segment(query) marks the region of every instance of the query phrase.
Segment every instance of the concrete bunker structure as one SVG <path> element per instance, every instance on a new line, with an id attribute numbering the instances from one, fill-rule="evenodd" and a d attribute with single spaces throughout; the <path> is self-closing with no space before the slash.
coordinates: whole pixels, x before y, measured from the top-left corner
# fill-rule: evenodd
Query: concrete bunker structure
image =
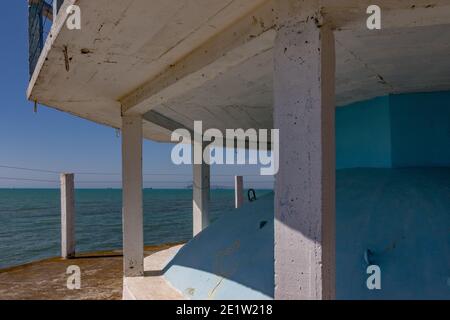
<path id="1" fill-rule="evenodd" d="M 30 55 L 31 77 L 27 94 L 30 100 L 122 131 L 123 183 L 124 298 L 230 298 L 231 287 L 243 294 L 239 298 L 307 299 L 370 298 L 359 278 L 353 278 L 339 268 L 355 270 L 366 240 L 382 251 L 387 231 L 377 229 L 400 212 L 410 212 L 415 226 L 402 230 L 426 242 L 426 232 L 419 228 L 422 212 L 430 213 L 429 225 L 439 245 L 428 252 L 426 244 L 421 249 L 428 264 L 423 265 L 423 284 L 434 284 L 413 297 L 448 297 L 448 231 L 448 194 L 449 138 L 450 42 L 450 0 L 377 1 L 382 10 L 382 29 L 369 31 L 366 26 L 368 1 L 348 0 L 157 0 L 66 0 L 57 2 L 50 33 L 45 42 L 30 38 L 30 44 L 37 44 L 39 55 Z M 248 235 L 238 246 L 235 238 L 221 238 L 220 224 L 209 226 L 208 211 L 210 168 L 205 164 L 193 166 L 194 186 L 193 195 L 194 239 L 178 253 L 166 268 L 164 259 L 176 254 L 175 249 L 151 261 L 143 261 L 142 138 L 169 143 L 171 131 L 180 128 L 191 130 L 194 120 L 202 120 L 205 128 L 280 129 L 280 166 L 273 195 L 241 208 L 242 230 L 232 222 L 222 224 L 238 237 Z M 226 257 L 218 265 L 202 256 L 197 257 L 189 270 L 181 268 L 207 242 Z M 79 5 L 82 15 L 81 30 L 69 30 L 65 25 L 69 5 Z M 352 173 L 338 170 L 336 183 L 336 168 L 387 168 L 408 166 L 443 167 L 438 169 L 403 171 L 356 170 Z M 207 279 L 215 290 L 179 281 L 180 273 L 193 274 L 192 279 Z M 408 298 L 404 288 L 383 291 L 376 297 Z M 356 239 L 339 237 L 349 228 L 350 233 L 361 227 L 368 232 Z M 390 190 L 362 203 L 358 200 L 373 194 L 370 185 L 377 190 Z M 268 250 L 252 251 L 257 239 L 259 235 Z M 402 283 L 392 265 L 386 264 L 394 283 Z M 200 261 L 217 269 L 201 274 Z M 249 273 L 259 261 L 265 264 L 252 278 Z M 376 221 L 376 232 L 360 221 Z M 264 226 L 257 213 L 264 204 Z M 250 260 L 246 250 L 262 253 Z M 404 245 L 408 258 L 415 244 Z M 148 272 L 154 267 L 166 270 L 164 274 Z M 234 275 L 248 276 L 245 280 L 235 280 Z M 353 280 L 360 287 L 344 286 Z M 30 0 L 30 8 L 43 1 Z M 152 285 L 165 288 L 152 293 Z M 242 232 L 247 228 L 255 228 L 255 233 Z M 40 23 L 31 23 L 34 28 L 42 28 Z"/>

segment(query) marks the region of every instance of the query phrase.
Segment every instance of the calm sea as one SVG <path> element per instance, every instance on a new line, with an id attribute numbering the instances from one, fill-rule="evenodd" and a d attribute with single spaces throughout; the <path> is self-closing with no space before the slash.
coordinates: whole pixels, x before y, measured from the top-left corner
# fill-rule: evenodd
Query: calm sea
<path id="1" fill-rule="evenodd" d="M 58 189 L 0 189 L 0 269 L 44 258 L 60 255 L 60 194 Z M 77 252 L 88 252 L 102 250 L 120 249 L 122 243 L 121 190 L 111 189 L 92 190 L 82 189 L 76 191 L 76 232 Z M 192 235 L 192 190 L 163 190 L 145 189 L 144 194 L 144 229 L 145 245 L 151 245 L 169 243 L 189 240 Z M 211 190 L 211 220 L 213 221 L 234 208 L 234 190 Z M 258 191 L 259 194 L 268 191 Z"/>

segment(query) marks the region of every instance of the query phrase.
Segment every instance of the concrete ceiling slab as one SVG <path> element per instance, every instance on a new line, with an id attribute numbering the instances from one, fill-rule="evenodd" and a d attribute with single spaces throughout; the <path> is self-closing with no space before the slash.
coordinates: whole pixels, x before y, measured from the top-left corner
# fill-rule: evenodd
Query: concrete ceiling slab
<path id="1" fill-rule="evenodd" d="M 155 0 L 150 3 L 146 0 L 66 0 L 48 39 L 28 89 L 29 99 L 93 121 L 117 128 L 121 127 L 121 113 L 137 106 L 144 111 L 152 110 L 191 129 L 194 120 L 203 120 L 205 128 L 272 128 L 272 82 L 274 29 L 278 14 L 272 0 Z M 324 2 L 323 13 L 335 27 L 337 66 L 336 92 L 337 106 L 392 93 L 450 90 L 450 9 L 450 0 L 428 1 L 379 1 L 383 9 L 385 29 L 372 31 L 364 30 L 368 2 L 351 0 Z M 74 2 L 82 8 L 82 31 L 72 31 L 64 27 L 64 8 Z M 145 121 L 144 137 L 158 141 L 170 141 L 170 131 L 160 125 Z"/>

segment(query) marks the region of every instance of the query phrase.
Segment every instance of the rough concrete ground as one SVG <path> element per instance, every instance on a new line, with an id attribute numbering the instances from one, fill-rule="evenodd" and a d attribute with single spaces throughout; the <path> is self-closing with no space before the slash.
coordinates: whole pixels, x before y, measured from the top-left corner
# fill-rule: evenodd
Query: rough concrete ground
<path id="1" fill-rule="evenodd" d="M 144 260 L 144 277 L 128 277 L 124 279 L 124 300 L 185 300 L 184 295 L 164 279 L 164 273 L 163 271 L 167 265 L 179 251 L 183 245 L 178 245 L 155 253 Z"/>
<path id="2" fill-rule="evenodd" d="M 98 252 L 91 254 L 79 254 L 75 259 L 66 260 L 59 258 L 52 258 L 31 263 L 24 265 L 6 269 L 0 271 L 0 300 L 118 300 L 122 299 L 122 294 L 123 278 L 122 273 L 123 265 L 121 251 L 110 251 L 106 252 Z M 65 274 L 69 265 L 76 265 L 80 267 L 81 271 L 81 290 L 69 290 L 66 285 L 69 275 Z M 149 246 L 145 247 L 145 255 L 148 256 L 159 251 L 172 247 L 174 245 L 163 245 L 159 246 Z"/>

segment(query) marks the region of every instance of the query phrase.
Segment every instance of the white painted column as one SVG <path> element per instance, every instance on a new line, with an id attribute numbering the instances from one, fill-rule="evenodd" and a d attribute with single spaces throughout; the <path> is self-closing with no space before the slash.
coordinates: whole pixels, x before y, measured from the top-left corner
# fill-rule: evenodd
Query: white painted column
<path id="1" fill-rule="evenodd" d="M 142 117 L 138 115 L 131 115 L 122 117 L 122 162 L 123 196 L 123 249 L 124 275 L 127 277 L 134 277 L 143 276 L 144 272 L 143 262 L 144 256 L 143 249 L 144 245 L 143 234 L 143 206 L 142 189 L 143 185 L 142 176 Z"/>
<path id="2" fill-rule="evenodd" d="M 61 207 L 61 256 L 64 258 L 73 258 L 75 255 L 75 248 L 76 244 L 75 237 L 75 211 L 74 188 L 74 174 L 63 173 L 60 177 Z"/>
<path id="3" fill-rule="evenodd" d="M 243 204 L 244 203 L 243 192 L 243 176 L 235 176 L 235 206 L 236 208 L 240 208 Z"/>
<path id="4" fill-rule="evenodd" d="M 310 16 L 302 21 L 291 21 L 279 29 L 275 45 L 274 96 L 274 127 L 280 129 L 280 169 L 276 178 L 275 195 L 275 299 L 335 299 L 335 106 L 335 54 L 333 33 L 326 25 L 319 26 L 320 18 Z"/>
<path id="5" fill-rule="evenodd" d="M 210 165 L 202 161 L 202 164 L 195 164 L 194 160 L 193 169 L 193 235 L 194 237 L 203 230 L 209 225 L 209 209 L 210 187 Z M 201 148 L 203 154 L 205 145 L 204 144 L 201 146 L 197 146 L 197 148 Z M 196 142 L 193 142 L 194 150 Z"/>

